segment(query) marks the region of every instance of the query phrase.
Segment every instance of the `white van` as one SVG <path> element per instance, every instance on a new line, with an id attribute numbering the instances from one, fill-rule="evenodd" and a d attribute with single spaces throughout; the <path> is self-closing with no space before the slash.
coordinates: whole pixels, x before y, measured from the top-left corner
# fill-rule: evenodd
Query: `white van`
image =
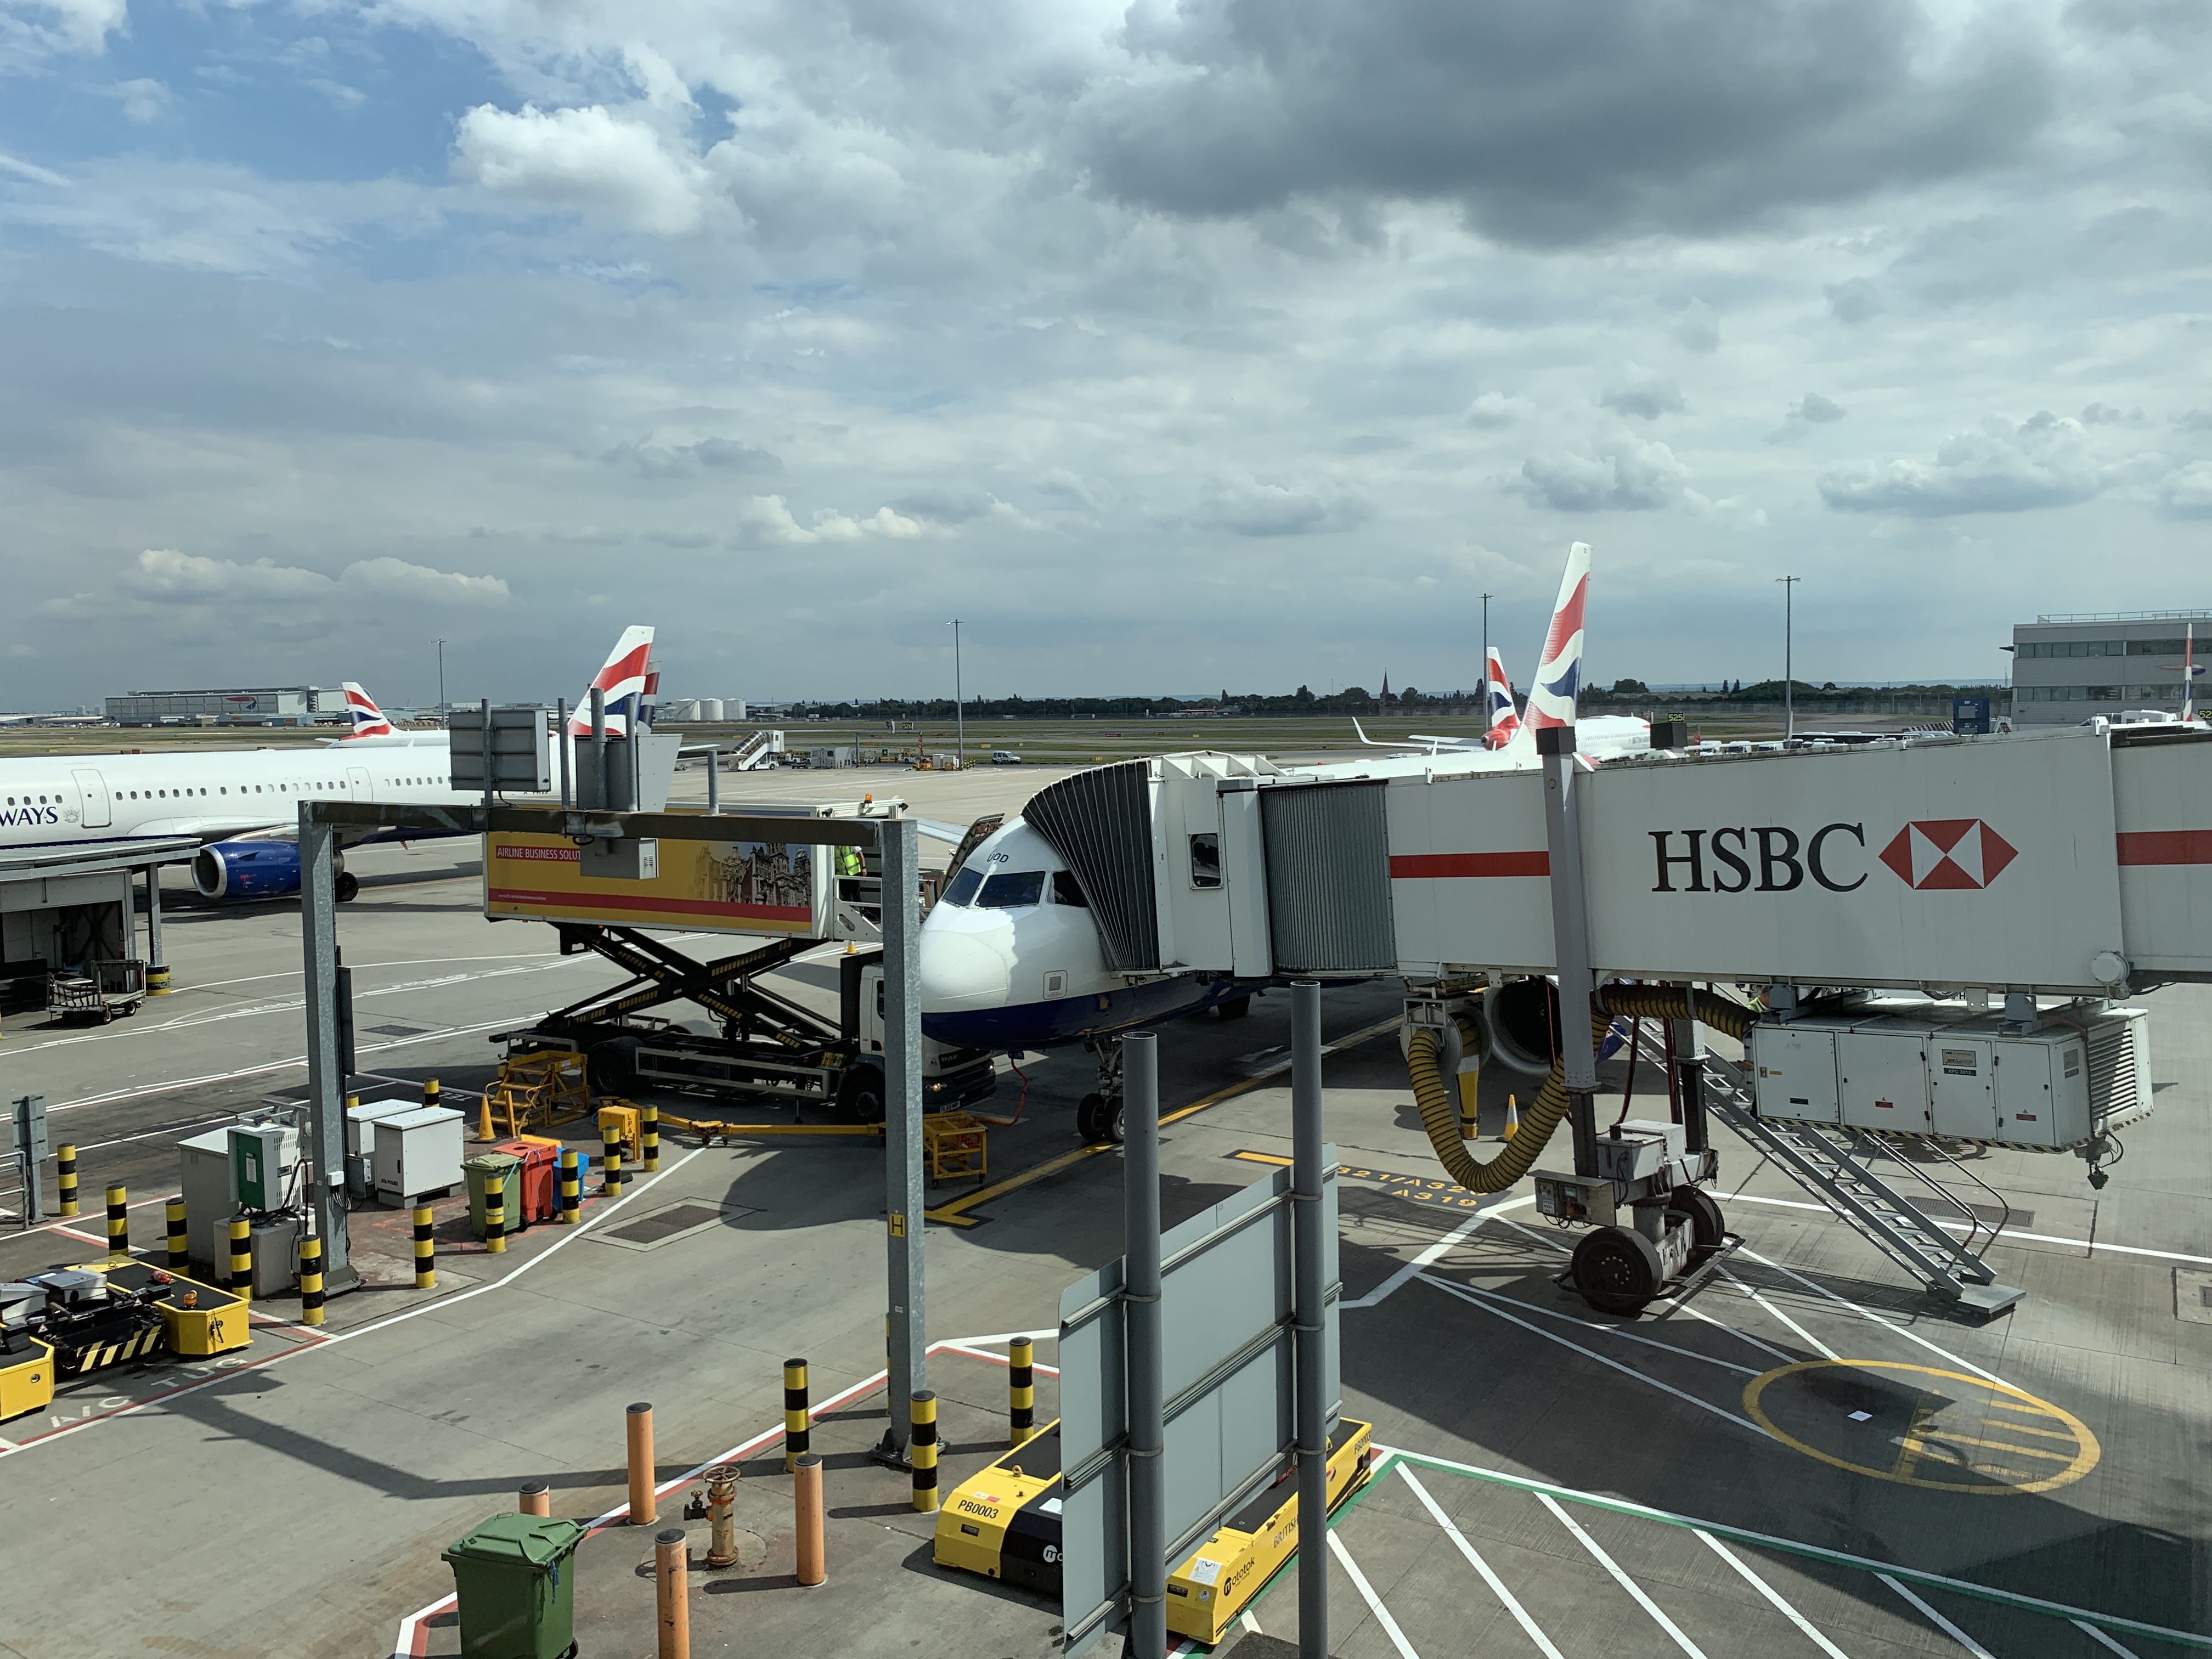
<path id="1" fill-rule="evenodd" d="M 1022 758 L 1018 754 L 1010 750 L 995 749 L 991 751 L 991 763 L 995 765 L 1000 764 L 1022 764 Z"/>

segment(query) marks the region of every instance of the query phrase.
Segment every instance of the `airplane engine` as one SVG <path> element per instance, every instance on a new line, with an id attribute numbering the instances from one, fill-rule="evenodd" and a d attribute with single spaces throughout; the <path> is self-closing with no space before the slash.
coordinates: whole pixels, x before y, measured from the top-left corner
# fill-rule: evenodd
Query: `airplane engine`
<path id="1" fill-rule="evenodd" d="M 299 848 L 295 842 L 236 839 L 214 843 L 203 848 L 194 858 L 192 871 L 195 887 L 202 898 L 219 902 L 237 902 L 295 896 L 301 889 Z M 358 880 L 340 867 L 335 883 L 335 896 L 341 902 L 352 899 L 358 890 Z"/>
<path id="2" fill-rule="evenodd" d="M 1558 992 L 1556 983 L 1546 976 L 1512 980 L 1486 992 L 1483 1011 L 1491 1037 L 1491 1055 L 1513 1070 L 1534 1076 L 1547 1075 L 1557 1054 Z M 1625 1045 L 1628 1029 L 1626 1021 L 1616 1019 L 1595 1052 L 1600 1061 L 1609 1059 Z"/>

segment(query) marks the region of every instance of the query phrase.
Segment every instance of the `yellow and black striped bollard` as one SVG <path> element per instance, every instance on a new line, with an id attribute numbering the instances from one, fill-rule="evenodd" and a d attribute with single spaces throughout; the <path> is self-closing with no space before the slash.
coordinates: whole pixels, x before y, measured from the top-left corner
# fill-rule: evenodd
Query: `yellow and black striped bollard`
<path id="1" fill-rule="evenodd" d="M 602 1125 L 604 1170 L 603 1195 L 610 1199 L 619 1197 L 622 1186 L 622 1154 L 618 1127 L 611 1122 Z"/>
<path id="2" fill-rule="evenodd" d="M 658 1108 L 648 1103 L 641 1109 L 641 1161 L 642 1171 L 648 1174 L 658 1173 L 659 1140 Z"/>
<path id="3" fill-rule="evenodd" d="M 487 1251 L 495 1254 L 504 1253 L 507 1249 L 506 1221 L 505 1176 L 495 1173 L 486 1175 L 484 1184 L 485 1238 Z"/>
<path id="4" fill-rule="evenodd" d="M 80 1215 L 76 1149 L 72 1143 L 58 1146 L 57 1156 L 58 1193 L 58 1212 L 62 1218 L 72 1218 Z"/>
<path id="5" fill-rule="evenodd" d="M 110 1261 L 128 1260 L 129 1253 L 127 1188 L 112 1185 L 106 1189 L 106 1223 Z"/>
<path id="6" fill-rule="evenodd" d="M 793 1473 L 799 1457 L 811 1451 L 811 1416 L 807 1360 L 802 1358 L 787 1359 L 783 1365 L 785 1433 L 784 1466 L 787 1473 Z"/>
<path id="7" fill-rule="evenodd" d="M 186 1203 L 182 1196 L 166 1200 L 165 1210 L 167 1224 L 167 1267 L 173 1273 L 183 1273 L 190 1265 L 186 1220 Z"/>
<path id="8" fill-rule="evenodd" d="M 580 1214 L 580 1180 L 579 1154 L 571 1148 L 561 1152 L 559 1168 L 561 1220 L 563 1224 L 574 1225 L 579 1222 Z"/>
<path id="9" fill-rule="evenodd" d="M 440 1080 L 434 1077 L 426 1080 L 422 1087 L 422 1104 L 434 1107 L 441 1105 L 441 1091 Z"/>
<path id="10" fill-rule="evenodd" d="M 250 1231 L 250 1224 L 243 1215 L 229 1221 L 230 1266 L 229 1290 L 240 1299 L 251 1301 L 252 1285 Z"/>
<path id="11" fill-rule="evenodd" d="M 1033 1342 L 1030 1337 L 1015 1338 L 1009 1346 L 1009 1405 L 1011 1445 L 1018 1447 L 1035 1435 L 1035 1406 Z"/>
<path id="12" fill-rule="evenodd" d="M 311 1327 L 320 1327 L 324 1322 L 325 1291 L 322 1259 L 323 1243 L 319 1238 L 307 1238 L 300 1243 L 300 1281 L 302 1323 Z"/>
<path id="13" fill-rule="evenodd" d="M 911 1434 L 909 1456 L 912 1476 L 912 1508 L 918 1512 L 933 1512 L 939 1508 L 937 1396 L 933 1390 L 916 1391 L 911 1397 L 910 1419 Z"/>
<path id="14" fill-rule="evenodd" d="M 418 1290 L 435 1288 L 435 1280 L 433 1209 L 427 1204 L 414 1206 L 412 1213 L 415 1266 L 415 1285 Z"/>

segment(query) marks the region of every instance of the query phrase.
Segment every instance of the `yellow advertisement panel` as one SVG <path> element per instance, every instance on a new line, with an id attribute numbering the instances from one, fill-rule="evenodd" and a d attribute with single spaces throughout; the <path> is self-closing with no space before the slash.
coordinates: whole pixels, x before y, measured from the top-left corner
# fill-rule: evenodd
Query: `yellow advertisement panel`
<path id="1" fill-rule="evenodd" d="M 579 847 L 563 836 L 496 832 L 486 838 L 485 904 L 486 915 L 633 926 L 667 926 L 738 933 L 824 936 L 833 848 L 759 842 L 659 841 L 658 876 L 643 881 L 591 877 L 581 872 Z"/>

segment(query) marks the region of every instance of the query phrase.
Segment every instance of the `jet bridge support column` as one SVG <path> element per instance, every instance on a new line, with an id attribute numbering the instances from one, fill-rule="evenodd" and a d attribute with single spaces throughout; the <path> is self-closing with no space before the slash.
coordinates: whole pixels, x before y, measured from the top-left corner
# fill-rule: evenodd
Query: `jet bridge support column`
<path id="1" fill-rule="evenodd" d="M 301 1196 L 312 1212 L 313 1226 L 322 1244 L 325 1295 L 336 1295 L 359 1286 L 361 1276 L 350 1265 L 344 1173 L 345 1125 L 340 1029 L 339 968 L 336 935 L 336 830 L 311 817 L 313 803 L 301 803 L 299 838 L 309 1085 L 302 1150 L 312 1175 L 312 1186 Z"/>
<path id="2" fill-rule="evenodd" d="M 1692 1154 L 1709 1149 L 1710 1133 L 1704 1091 L 1704 1067 L 1698 1023 L 1695 1017 L 1697 994 L 1695 985 L 1685 984 L 1684 993 L 1692 1013 L 1690 1018 L 1668 1020 L 1670 1043 L 1675 1073 L 1675 1085 L 1685 1133 L 1685 1149 Z"/>
<path id="3" fill-rule="evenodd" d="M 1585 1011 L 1590 1008 L 1594 986 L 1589 946 L 1580 829 L 1575 794 L 1577 766 L 1574 726 L 1542 726 L 1535 735 L 1545 783 L 1545 807 L 1551 905 L 1560 1014 L 1558 1024 L 1576 1173 L 1583 1177 L 1596 1174 L 1596 1135 L 1593 1097 L 1596 1082 L 1595 1054 Z"/>
<path id="4" fill-rule="evenodd" d="M 918 829 L 911 818 L 881 823 L 878 844 L 881 860 L 881 921 L 885 996 L 884 1030 L 888 1291 L 886 1398 L 894 1403 L 878 1456 L 894 1462 L 907 1455 L 904 1414 L 896 1405 L 927 1389 L 925 1298 L 922 1066 L 919 1011 Z"/>

